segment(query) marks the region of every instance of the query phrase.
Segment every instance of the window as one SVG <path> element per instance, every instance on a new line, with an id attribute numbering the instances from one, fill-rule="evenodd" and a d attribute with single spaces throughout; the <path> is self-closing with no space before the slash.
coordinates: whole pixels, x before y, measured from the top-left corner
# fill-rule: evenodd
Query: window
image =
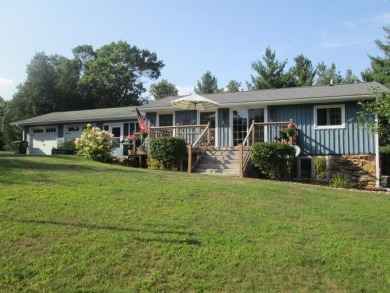
<path id="1" fill-rule="evenodd" d="M 311 158 L 300 158 L 298 161 L 298 177 L 301 178 L 312 178 L 313 176 L 313 164 Z"/>
<path id="2" fill-rule="evenodd" d="M 79 130 L 79 126 L 70 126 L 72 127 L 68 127 L 68 131 L 71 132 L 78 132 Z"/>
<path id="3" fill-rule="evenodd" d="M 43 129 L 33 129 L 33 133 L 43 133 Z"/>
<path id="4" fill-rule="evenodd" d="M 46 131 L 46 133 L 54 133 L 58 130 L 55 128 L 47 128 Z"/>
<path id="5" fill-rule="evenodd" d="M 159 125 L 160 127 L 167 126 L 173 126 L 173 114 L 162 114 L 160 115 L 159 116 Z"/>
<path id="6" fill-rule="evenodd" d="M 200 112 L 200 125 L 204 125 L 210 123 L 210 133 L 211 139 L 213 146 L 215 143 L 215 129 L 216 113 L 214 112 Z"/>
<path id="7" fill-rule="evenodd" d="M 345 128 L 345 109 L 344 105 L 329 105 L 325 106 L 314 106 L 314 119 L 315 125 L 314 125 L 316 129 L 322 129 L 341 128 Z"/>
<path id="8" fill-rule="evenodd" d="M 215 128 L 215 112 L 201 112 L 200 115 L 200 124 L 203 125 L 208 124 L 210 121 L 210 128 Z"/>

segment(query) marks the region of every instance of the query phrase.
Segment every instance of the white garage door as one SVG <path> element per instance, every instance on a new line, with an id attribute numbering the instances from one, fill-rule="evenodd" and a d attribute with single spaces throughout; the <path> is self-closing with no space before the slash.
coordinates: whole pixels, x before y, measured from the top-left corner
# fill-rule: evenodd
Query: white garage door
<path id="1" fill-rule="evenodd" d="M 49 126 L 45 127 L 38 127 L 30 129 L 29 134 L 30 132 L 29 149 L 29 154 L 36 155 L 50 155 L 52 148 L 56 148 L 57 144 L 58 130 L 56 126 Z"/>

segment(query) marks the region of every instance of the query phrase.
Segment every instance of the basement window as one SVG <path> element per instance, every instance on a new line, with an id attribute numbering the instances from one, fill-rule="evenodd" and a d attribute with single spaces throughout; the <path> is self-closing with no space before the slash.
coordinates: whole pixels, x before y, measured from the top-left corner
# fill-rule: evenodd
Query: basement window
<path id="1" fill-rule="evenodd" d="M 297 162 L 298 172 L 297 171 L 298 178 L 305 178 L 309 179 L 313 178 L 314 171 L 312 158 L 310 157 L 304 157 L 300 158 L 297 158 Z"/>

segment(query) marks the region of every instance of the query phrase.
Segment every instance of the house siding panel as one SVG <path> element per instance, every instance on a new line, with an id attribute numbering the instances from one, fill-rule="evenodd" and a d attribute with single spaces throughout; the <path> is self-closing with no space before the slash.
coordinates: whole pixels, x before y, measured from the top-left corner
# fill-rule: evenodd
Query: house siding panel
<path id="1" fill-rule="evenodd" d="M 346 129 L 314 129 L 314 104 L 306 105 L 276 106 L 272 106 L 268 107 L 269 114 L 269 122 L 281 122 L 288 121 L 291 117 L 297 125 L 300 130 L 297 144 L 301 147 L 301 154 L 306 155 L 317 155 L 340 154 L 348 155 L 351 154 L 366 154 L 375 153 L 375 134 L 358 127 L 356 120 L 356 114 L 358 111 L 358 106 L 356 102 L 350 102 L 346 103 L 338 103 L 345 105 L 345 117 Z"/>
<path id="2" fill-rule="evenodd" d="M 58 138 L 63 138 L 64 136 L 64 124 L 58 124 Z"/>

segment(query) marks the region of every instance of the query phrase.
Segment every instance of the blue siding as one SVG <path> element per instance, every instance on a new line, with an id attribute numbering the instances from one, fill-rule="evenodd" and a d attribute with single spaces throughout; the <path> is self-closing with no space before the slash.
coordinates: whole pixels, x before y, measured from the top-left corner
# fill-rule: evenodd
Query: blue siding
<path id="1" fill-rule="evenodd" d="M 58 124 L 58 130 L 57 128 L 58 134 L 58 138 L 63 138 L 64 136 L 64 124 Z"/>
<path id="2" fill-rule="evenodd" d="M 336 104 L 345 104 L 345 119 L 346 125 L 345 129 L 314 129 L 314 104 L 306 105 L 276 106 L 268 106 L 269 122 L 277 122 L 288 121 L 291 117 L 297 125 L 300 131 L 297 143 L 301 149 L 301 153 L 307 155 L 346 154 L 364 154 L 375 153 L 375 134 L 358 127 L 355 117 L 358 110 L 358 106 L 356 102 L 350 102 L 346 103 L 333 103 Z"/>

